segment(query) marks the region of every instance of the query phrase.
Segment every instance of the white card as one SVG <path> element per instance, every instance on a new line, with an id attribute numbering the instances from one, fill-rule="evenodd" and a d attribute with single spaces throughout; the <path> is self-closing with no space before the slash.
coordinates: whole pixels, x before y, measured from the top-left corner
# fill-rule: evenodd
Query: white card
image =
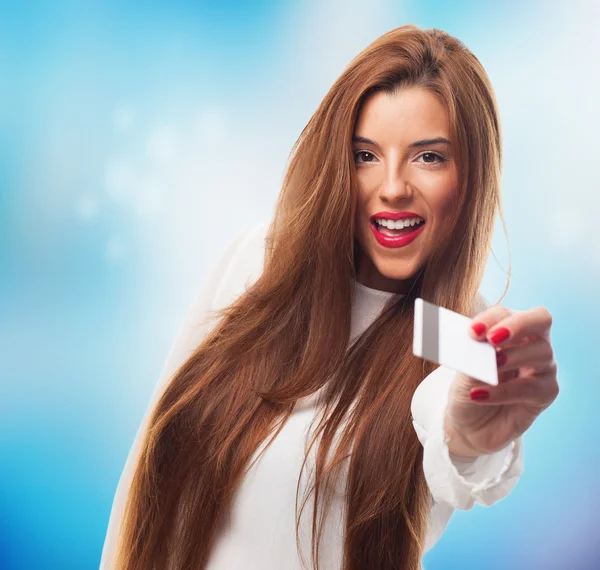
<path id="1" fill-rule="evenodd" d="M 414 305 L 414 322 L 413 353 L 422 358 L 445 366 L 491 385 L 498 385 L 498 374 L 495 347 L 485 340 L 479 341 L 470 337 L 468 329 L 472 323 L 472 319 L 464 315 L 426 301 L 421 298 L 416 298 Z"/>

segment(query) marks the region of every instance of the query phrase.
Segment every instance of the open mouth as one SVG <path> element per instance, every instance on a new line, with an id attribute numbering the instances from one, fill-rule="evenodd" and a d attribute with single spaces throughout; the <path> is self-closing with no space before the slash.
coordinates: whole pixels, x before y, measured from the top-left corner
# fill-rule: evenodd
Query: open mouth
<path id="1" fill-rule="evenodd" d="M 426 221 L 422 220 L 417 222 L 412 225 L 409 225 L 400 229 L 392 229 L 385 226 L 380 223 L 378 219 L 374 219 L 370 222 L 378 232 L 384 235 L 388 236 L 393 237 L 410 234 L 424 225 Z"/>

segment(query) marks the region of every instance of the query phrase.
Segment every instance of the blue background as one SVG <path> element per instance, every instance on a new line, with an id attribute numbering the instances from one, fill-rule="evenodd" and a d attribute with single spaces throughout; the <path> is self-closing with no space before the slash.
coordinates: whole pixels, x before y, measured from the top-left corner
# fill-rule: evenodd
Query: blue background
<path id="1" fill-rule="evenodd" d="M 290 148 L 331 85 L 354 56 L 382 33 L 406 23 L 441 28 L 463 40 L 488 70 L 499 102 L 504 140 L 503 203 L 512 258 L 510 290 L 501 303 L 520 310 L 545 305 L 553 315 L 552 336 L 562 392 L 525 435 L 525 471 L 515 490 L 497 505 L 456 512 L 446 532 L 424 561 L 425 569 L 589 570 L 600 567 L 600 544 L 596 527 L 600 510 L 598 397 L 600 392 L 596 362 L 599 333 L 600 234 L 596 230 L 600 201 L 597 167 L 599 8 L 594 2 L 482 2 L 315 0 L 300 2 L 102 2 L 1 2 L 0 7 L 0 558 L 0 569 L 97 569 L 117 480 L 179 324 L 232 235 L 271 217 Z M 504 291 L 510 251 L 499 221 L 482 291 L 489 301 L 497 302 Z"/>

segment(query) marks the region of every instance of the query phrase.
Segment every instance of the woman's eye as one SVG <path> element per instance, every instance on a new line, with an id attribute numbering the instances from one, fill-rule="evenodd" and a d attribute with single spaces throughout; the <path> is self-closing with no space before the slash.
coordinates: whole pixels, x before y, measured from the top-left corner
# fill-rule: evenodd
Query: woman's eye
<path id="1" fill-rule="evenodd" d="M 356 161 L 359 163 L 371 162 L 371 160 L 367 160 L 359 161 L 357 160 L 360 155 L 366 155 L 372 157 L 374 157 L 374 155 L 368 151 L 358 151 L 354 153 L 355 158 L 355 162 Z"/>
<path id="2" fill-rule="evenodd" d="M 436 158 L 438 159 L 438 163 L 442 163 L 446 161 L 446 159 L 442 156 L 436 153 L 428 152 L 422 154 L 419 158 L 422 158 L 427 156 Z M 423 162 L 426 164 L 436 164 L 436 160 L 430 161 L 431 160 L 427 160 Z"/>
<path id="3" fill-rule="evenodd" d="M 440 164 L 446 162 L 446 160 L 443 156 L 433 152 L 427 152 L 420 155 L 419 159 L 427 157 L 422 163 L 427 164 Z M 354 153 L 355 158 L 355 162 L 359 164 L 369 163 L 374 161 L 375 157 L 371 152 L 367 151 L 358 151 Z M 360 156 L 364 156 L 362 160 L 358 160 Z"/>

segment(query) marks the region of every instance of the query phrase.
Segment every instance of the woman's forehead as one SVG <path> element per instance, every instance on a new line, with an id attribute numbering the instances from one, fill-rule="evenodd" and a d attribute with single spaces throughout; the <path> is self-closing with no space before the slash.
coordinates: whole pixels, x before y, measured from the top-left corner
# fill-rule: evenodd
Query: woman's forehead
<path id="1" fill-rule="evenodd" d="M 363 103 L 358 115 L 353 136 L 366 138 L 380 145 L 388 143 L 409 145 L 416 140 L 442 138 L 450 140 L 450 129 L 448 113 L 442 102 L 433 94 L 421 88 L 411 88 L 394 95 L 381 92 L 375 93 Z"/>

